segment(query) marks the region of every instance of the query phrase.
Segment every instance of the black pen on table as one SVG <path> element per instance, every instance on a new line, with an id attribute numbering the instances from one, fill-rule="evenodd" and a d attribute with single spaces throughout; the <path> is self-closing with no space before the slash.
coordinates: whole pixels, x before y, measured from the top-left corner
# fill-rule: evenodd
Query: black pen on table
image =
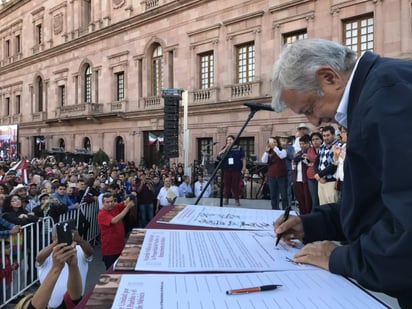
<path id="1" fill-rule="evenodd" d="M 226 294 L 231 295 L 248 293 L 264 291 L 274 290 L 283 285 L 263 285 L 265 286 L 253 287 L 243 288 L 239 289 L 235 289 L 226 291 Z"/>
<path id="2" fill-rule="evenodd" d="M 291 208 L 289 205 L 288 207 L 286 207 L 284 214 L 282 223 L 286 222 L 288 219 Z M 283 235 L 283 233 L 282 233 L 278 235 L 276 241 L 275 246 L 277 246 L 279 242 Z"/>

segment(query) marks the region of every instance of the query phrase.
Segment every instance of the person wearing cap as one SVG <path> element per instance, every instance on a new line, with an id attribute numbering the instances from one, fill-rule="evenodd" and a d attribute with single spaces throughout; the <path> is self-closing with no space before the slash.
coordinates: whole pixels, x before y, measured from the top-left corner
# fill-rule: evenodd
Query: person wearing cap
<path id="1" fill-rule="evenodd" d="M 353 278 L 363 287 L 396 297 L 401 308 L 412 308 L 412 220 L 412 188 L 410 180 L 412 173 L 412 144 L 395 141 L 404 140 L 412 129 L 412 103 L 412 62 L 405 59 L 385 58 L 367 51 L 358 58 L 353 50 L 336 42 L 320 39 L 305 39 L 286 46 L 275 64 L 272 79 L 272 107 L 279 112 L 286 106 L 296 113 L 305 115 L 315 127 L 323 123 L 336 122 L 348 129 L 342 193 L 342 202 L 318 206 L 311 214 L 300 216 L 291 215 L 284 223 L 282 216 L 275 221 L 275 231 L 287 244 L 292 245 L 292 238 L 297 238 L 307 243 L 293 258 L 294 262 L 312 264 L 342 276 Z M 341 246 L 332 241 L 345 241 Z"/>
<path id="2" fill-rule="evenodd" d="M 310 134 L 308 125 L 304 123 L 301 123 L 297 126 L 296 131 L 295 140 L 293 144 L 293 145 L 295 152 L 301 151 L 299 141 L 301 136 L 308 135 Z"/>

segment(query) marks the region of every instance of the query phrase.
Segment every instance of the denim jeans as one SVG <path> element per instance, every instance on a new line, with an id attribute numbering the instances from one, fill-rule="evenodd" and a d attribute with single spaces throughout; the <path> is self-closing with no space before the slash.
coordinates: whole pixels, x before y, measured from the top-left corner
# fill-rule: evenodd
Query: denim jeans
<path id="1" fill-rule="evenodd" d="M 315 179 L 308 179 L 308 186 L 311 197 L 312 203 L 312 210 L 313 212 L 314 208 L 319 206 L 318 186 L 318 181 Z"/>
<path id="2" fill-rule="evenodd" d="M 139 209 L 140 227 L 143 228 L 144 228 L 153 217 L 154 215 L 154 207 L 152 203 L 147 203 L 149 204 L 139 204 Z"/>
<path id="3" fill-rule="evenodd" d="M 289 205 L 288 202 L 286 190 L 286 186 L 285 182 L 287 181 L 287 176 L 282 176 L 284 177 L 268 177 L 269 183 L 269 187 L 271 199 L 271 203 L 272 209 L 283 209 L 279 207 L 279 194 L 281 195 L 283 208 L 285 208 Z"/>

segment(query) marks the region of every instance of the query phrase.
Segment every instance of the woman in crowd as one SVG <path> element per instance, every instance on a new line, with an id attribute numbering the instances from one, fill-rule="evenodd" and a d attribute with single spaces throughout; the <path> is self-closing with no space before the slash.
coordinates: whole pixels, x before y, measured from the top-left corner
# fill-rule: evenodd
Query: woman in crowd
<path id="1" fill-rule="evenodd" d="M 307 151 L 307 158 L 309 162 L 307 166 L 307 174 L 309 191 L 311 196 L 312 204 L 312 212 L 315 207 L 319 206 L 318 186 L 318 182 L 314 176 L 316 173 L 313 167 L 316 159 L 318 155 L 320 147 L 323 141 L 322 134 L 319 132 L 315 132 L 310 135 L 311 141 L 311 147 Z"/>
<path id="2" fill-rule="evenodd" d="M 240 185 L 241 181 L 241 174 L 246 171 L 246 157 L 243 149 L 238 145 L 234 145 L 227 155 L 223 163 L 224 173 L 223 177 L 224 189 L 224 204 L 227 205 L 231 195 L 235 200 L 235 205 L 240 207 L 240 202 L 239 200 L 242 194 Z M 234 141 L 234 135 L 228 135 L 226 139 L 226 144 L 221 150 L 218 154 L 219 161 L 229 149 Z"/>

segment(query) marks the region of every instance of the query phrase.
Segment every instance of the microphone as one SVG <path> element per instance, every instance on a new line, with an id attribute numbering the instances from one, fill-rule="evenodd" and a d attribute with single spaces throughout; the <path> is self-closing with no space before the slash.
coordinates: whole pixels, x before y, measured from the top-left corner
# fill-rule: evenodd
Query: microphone
<path id="1" fill-rule="evenodd" d="M 261 110 L 272 111 L 273 113 L 274 109 L 271 106 L 263 104 L 250 102 L 245 103 L 243 104 L 248 107 L 252 110 L 255 111 Z"/>

